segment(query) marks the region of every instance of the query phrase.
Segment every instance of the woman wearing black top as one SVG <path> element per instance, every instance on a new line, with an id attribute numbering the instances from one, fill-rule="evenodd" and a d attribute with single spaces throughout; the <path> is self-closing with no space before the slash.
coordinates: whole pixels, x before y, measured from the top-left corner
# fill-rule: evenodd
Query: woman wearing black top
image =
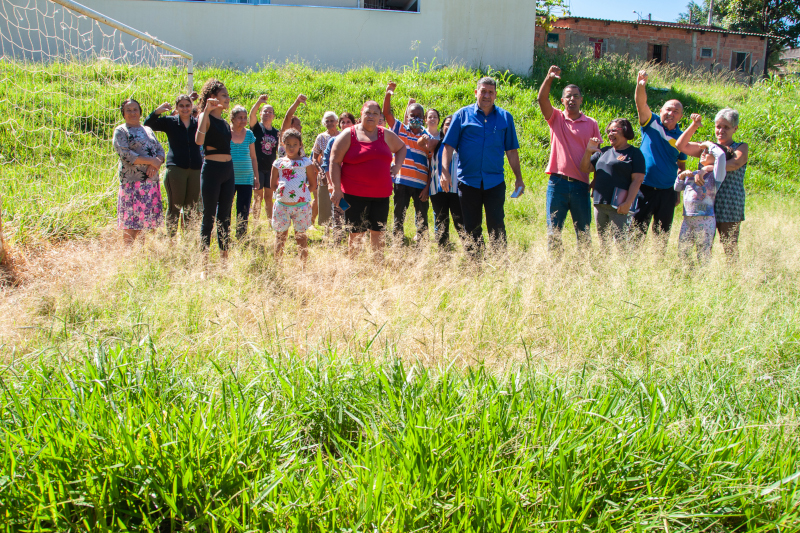
<path id="1" fill-rule="evenodd" d="M 175 236 L 182 208 L 187 218 L 195 213 L 200 195 L 200 176 L 202 161 L 200 148 L 195 141 L 198 121 L 192 114 L 193 104 L 190 95 L 179 95 L 175 102 L 177 115 L 159 116 L 172 110 L 172 105 L 166 101 L 148 116 L 143 124 L 155 131 L 165 132 L 170 146 L 166 162 L 167 168 L 164 183 L 168 199 L 168 208 L 166 224 L 169 235 Z"/>
<path id="2" fill-rule="evenodd" d="M 201 111 L 198 121 L 198 127 L 195 138 L 196 144 L 204 146 L 205 156 L 201 172 L 201 191 L 204 207 L 201 231 L 201 238 L 204 251 L 208 251 L 214 222 L 216 217 L 218 242 L 222 258 L 226 260 L 229 242 L 232 205 L 235 193 L 234 169 L 231 154 L 231 130 L 227 122 L 221 118 L 223 110 L 230 106 L 230 98 L 227 90 L 223 83 L 215 79 L 211 79 L 206 82 L 201 90 L 197 106 Z"/>

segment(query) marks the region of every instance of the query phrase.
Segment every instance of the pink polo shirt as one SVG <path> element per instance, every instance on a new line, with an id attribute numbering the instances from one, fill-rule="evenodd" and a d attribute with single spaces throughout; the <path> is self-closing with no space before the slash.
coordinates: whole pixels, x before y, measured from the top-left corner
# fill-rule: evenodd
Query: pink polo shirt
<path id="1" fill-rule="evenodd" d="M 589 184 L 589 175 L 580 171 L 580 164 L 589 141 L 593 137 L 601 138 L 597 121 L 581 113 L 578 119 L 570 120 L 563 111 L 555 108 L 548 123 L 551 133 L 551 149 L 550 156 L 546 171 L 547 174 L 561 174 Z"/>

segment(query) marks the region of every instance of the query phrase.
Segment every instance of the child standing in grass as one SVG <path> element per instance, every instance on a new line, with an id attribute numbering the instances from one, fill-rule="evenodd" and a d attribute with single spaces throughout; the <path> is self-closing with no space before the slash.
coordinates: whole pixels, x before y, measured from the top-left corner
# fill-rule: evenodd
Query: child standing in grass
<path id="1" fill-rule="evenodd" d="M 236 233 L 237 239 L 242 239 L 246 235 L 253 191 L 259 187 L 258 170 L 258 165 L 255 147 L 255 134 L 247 127 L 248 115 L 246 109 L 240 105 L 236 105 L 231 112 L 231 153 L 234 170 L 237 218 Z"/>
<path id="2" fill-rule="evenodd" d="M 696 248 L 699 263 L 704 264 L 709 260 L 716 230 L 716 224 L 714 207 L 717 190 L 726 177 L 726 161 L 729 156 L 724 148 L 709 141 L 702 143 L 704 150 L 700 158 L 700 168 L 696 171 L 684 171 L 679 173 L 674 185 L 675 191 L 684 191 L 683 221 L 679 236 L 679 249 L 684 259 L 688 259 L 692 248 Z"/>
<path id="3" fill-rule="evenodd" d="M 275 257 L 278 262 L 282 258 L 289 227 L 294 224 L 295 238 L 300 250 L 301 261 L 305 262 L 308 253 L 306 231 L 312 224 L 311 191 L 316 190 L 318 170 L 311 159 L 300 154 L 303 147 L 301 133 L 295 129 L 289 129 L 282 134 L 281 143 L 285 148 L 286 155 L 277 159 L 273 164 L 271 175 L 271 189 L 275 190 L 272 226 L 276 232 Z"/>

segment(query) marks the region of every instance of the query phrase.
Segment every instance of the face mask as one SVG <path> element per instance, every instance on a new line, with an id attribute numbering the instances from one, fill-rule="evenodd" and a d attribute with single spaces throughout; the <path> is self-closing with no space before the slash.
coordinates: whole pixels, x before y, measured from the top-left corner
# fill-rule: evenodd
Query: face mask
<path id="1" fill-rule="evenodd" d="M 422 129 L 424 124 L 423 120 L 424 119 L 411 117 L 409 120 L 409 126 L 413 129 Z"/>

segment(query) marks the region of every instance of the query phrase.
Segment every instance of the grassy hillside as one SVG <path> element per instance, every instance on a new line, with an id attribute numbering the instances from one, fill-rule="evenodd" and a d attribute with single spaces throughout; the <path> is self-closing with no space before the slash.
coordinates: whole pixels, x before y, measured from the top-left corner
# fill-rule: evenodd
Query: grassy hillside
<path id="1" fill-rule="evenodd" d="M 20 76 L 14 64 L 0 65 L 4 79 L 23 78 L 40 89 L 29 93 L 7 82 L 11 94 L 0 102 L 0 151 L 0 192 L 5 198 L 5 208 L 11 240 L 21 242 L 95 234 L 114 219 L 116 206 L 115 156 L 108 140 L 120 120 L 117 100 L 128 94 L 141 100 L 146 113 L 184 89 L 176 72 L 156 73 L 124 66 L 82 67 L 87 73 L 83 82 L 78 72 L 55 72 L 45 80 Z M 394 111 L 400 115 L 409 96 L 446 114 L 474 101 L 474 83 L 481 73 L 460 68 L 432 70 L 376 71 L 368 67 L 345 72 L 319 71 L 297 64 L 273 65 L 254 73 L 212 68 L 195 70 L 196 88 L 208 77 L 221 78 L 229 87 L 233 104 L 240 103 L 249 109 L 260 93 L 268 93 L 280 119 L 299 92 L 307 95 L 310 101 L 298 112 L 304 123 L 304 142 L 309 147 L 322 129 L 319 120 L 326 109 L 357 113 L 366 99 L 382 100 L 385 85 L 390 79 L 399 82 Z M 772 80 L 748 88 L 717 77 L 709 79 L 665 67 L 652 69 L 649 103 L 656 111 L 668 98 L 678 98 L 685 102 L 687 113 L 700 112 L 707 118 L 696 138 L 705 140 L 713 134 L 713 115 L 724 106 L 739 108 L 743 120 L 737 138 L 751 144 L 746 186 L 751 193 L 797 194 L 800 190 L 800 174 L 795 153 L 800 145 L 800 113 L 796 112 L 800 94 L 799 82 Z M 549 152 L 549 130 L 539 111 L 535 93 L 551 60 L 563 68 L 562 80 L 553 87 L 556 97 L 565 83 L 578 83 L 586 92 L 584 111 L 599 121 L 602 129 L 613 117 L 626 117 L 635 122 L 633 95 L 635 71 L 642 66 L 617 57 L 599 62 L 583 57 L 541 55 L 530 79 L 496 73 L 501 80 L 498 104 L 512 112 L 517 122 L 524 176 L 531 189 L 521 204 L 534 218 L 543 205 L 544 170 Z M 24 146 L 53 146 L 51 151 Z M 15 160 L 23 164 L 7 164 Z"/>
<path id="2" fill-rule="evenodd" d="M 680 258 L 673 239 L 663 257 L 649 245 L 632 253 L 576 254 L 574 233 L 565 230 L 566 253 L 562 262 L 547 257 L 543 209 L 548 132 L 534 102 L 536 89 L 549 63 L 542 60 L 531 79 L 502 75 L 499 103 L 517 117 L 525 180 L 531 187 L 521 199 L 506 203 L 509 250 L 475 265 L 457 252 L 441 255 L 433 245 L 389 248 L 381 266 L 362 257 L 352 261 L 314 230 L 308 264 L 301 269 L 293 243 L 280 266 L 270 257 L 274 235 L 265 224 L 253 224 L 251 239 L 234 247 L 226 265 L 212 253 L 211 277 L 201 282 L 197 227 L 173 242 L 158 233 L 130 251 L 122 248 L 114 228 L 116 179 L 107 140 L 119 116 L 101 82 L 80 98 L 98 101 L 92 124 L 63 133 L 31 126 L 36 136 L 60 146 L 57 159 L 0 165 L 0 187 L 19 285 L 0 287 L 0 528 L 4 531 L 368 531 L 749 532 L 796 531 L 800 518 L 800 220 L 796 83 L 771 81 L 749 88 L 657 68 L 652 77 L 652 107 L 675 95 L 710 118 L 700 136 L 710 136 L 712 114 L 730 104 L 744 115 L 739 137 L 751 144 L 747 222 L 743 225 L 740 263 L 729 266 L 716 245 L 711 263 L 702 269 Z M 299 91 L 310 97 L 301 111 L 306 145 L 313 141 L 325 109 L 357 111 L 366 98 L 380 98 L 389 78 L 399 82 L 395 112 L 399 115 L 408 95 L 447 114 L 470 101 L 477 73 L 465 69 L 321 72 L 295 64 L 246 73 L 208 68 L 197 76 L 225 79 L 235 102 L 249 106 L 260 92 L 269 93 L 280 117 Z M 586 112 L 604 124 L 618 115 L 633 119 L 633 63 L 560 58 L 564 82 L 577 82 L 586 89 Z M 154 76 L 120 68 L 102 75 L 126 82 L 149 110 L 169 96 L 160 89 L 180 86 L 173 75 Z M 16 110 L 0 95 L 0 155 L 26 152 L 14 121 L 41 125 L 45 111 Z M 79 115 L 66 98 L 64 121 Z"/>

